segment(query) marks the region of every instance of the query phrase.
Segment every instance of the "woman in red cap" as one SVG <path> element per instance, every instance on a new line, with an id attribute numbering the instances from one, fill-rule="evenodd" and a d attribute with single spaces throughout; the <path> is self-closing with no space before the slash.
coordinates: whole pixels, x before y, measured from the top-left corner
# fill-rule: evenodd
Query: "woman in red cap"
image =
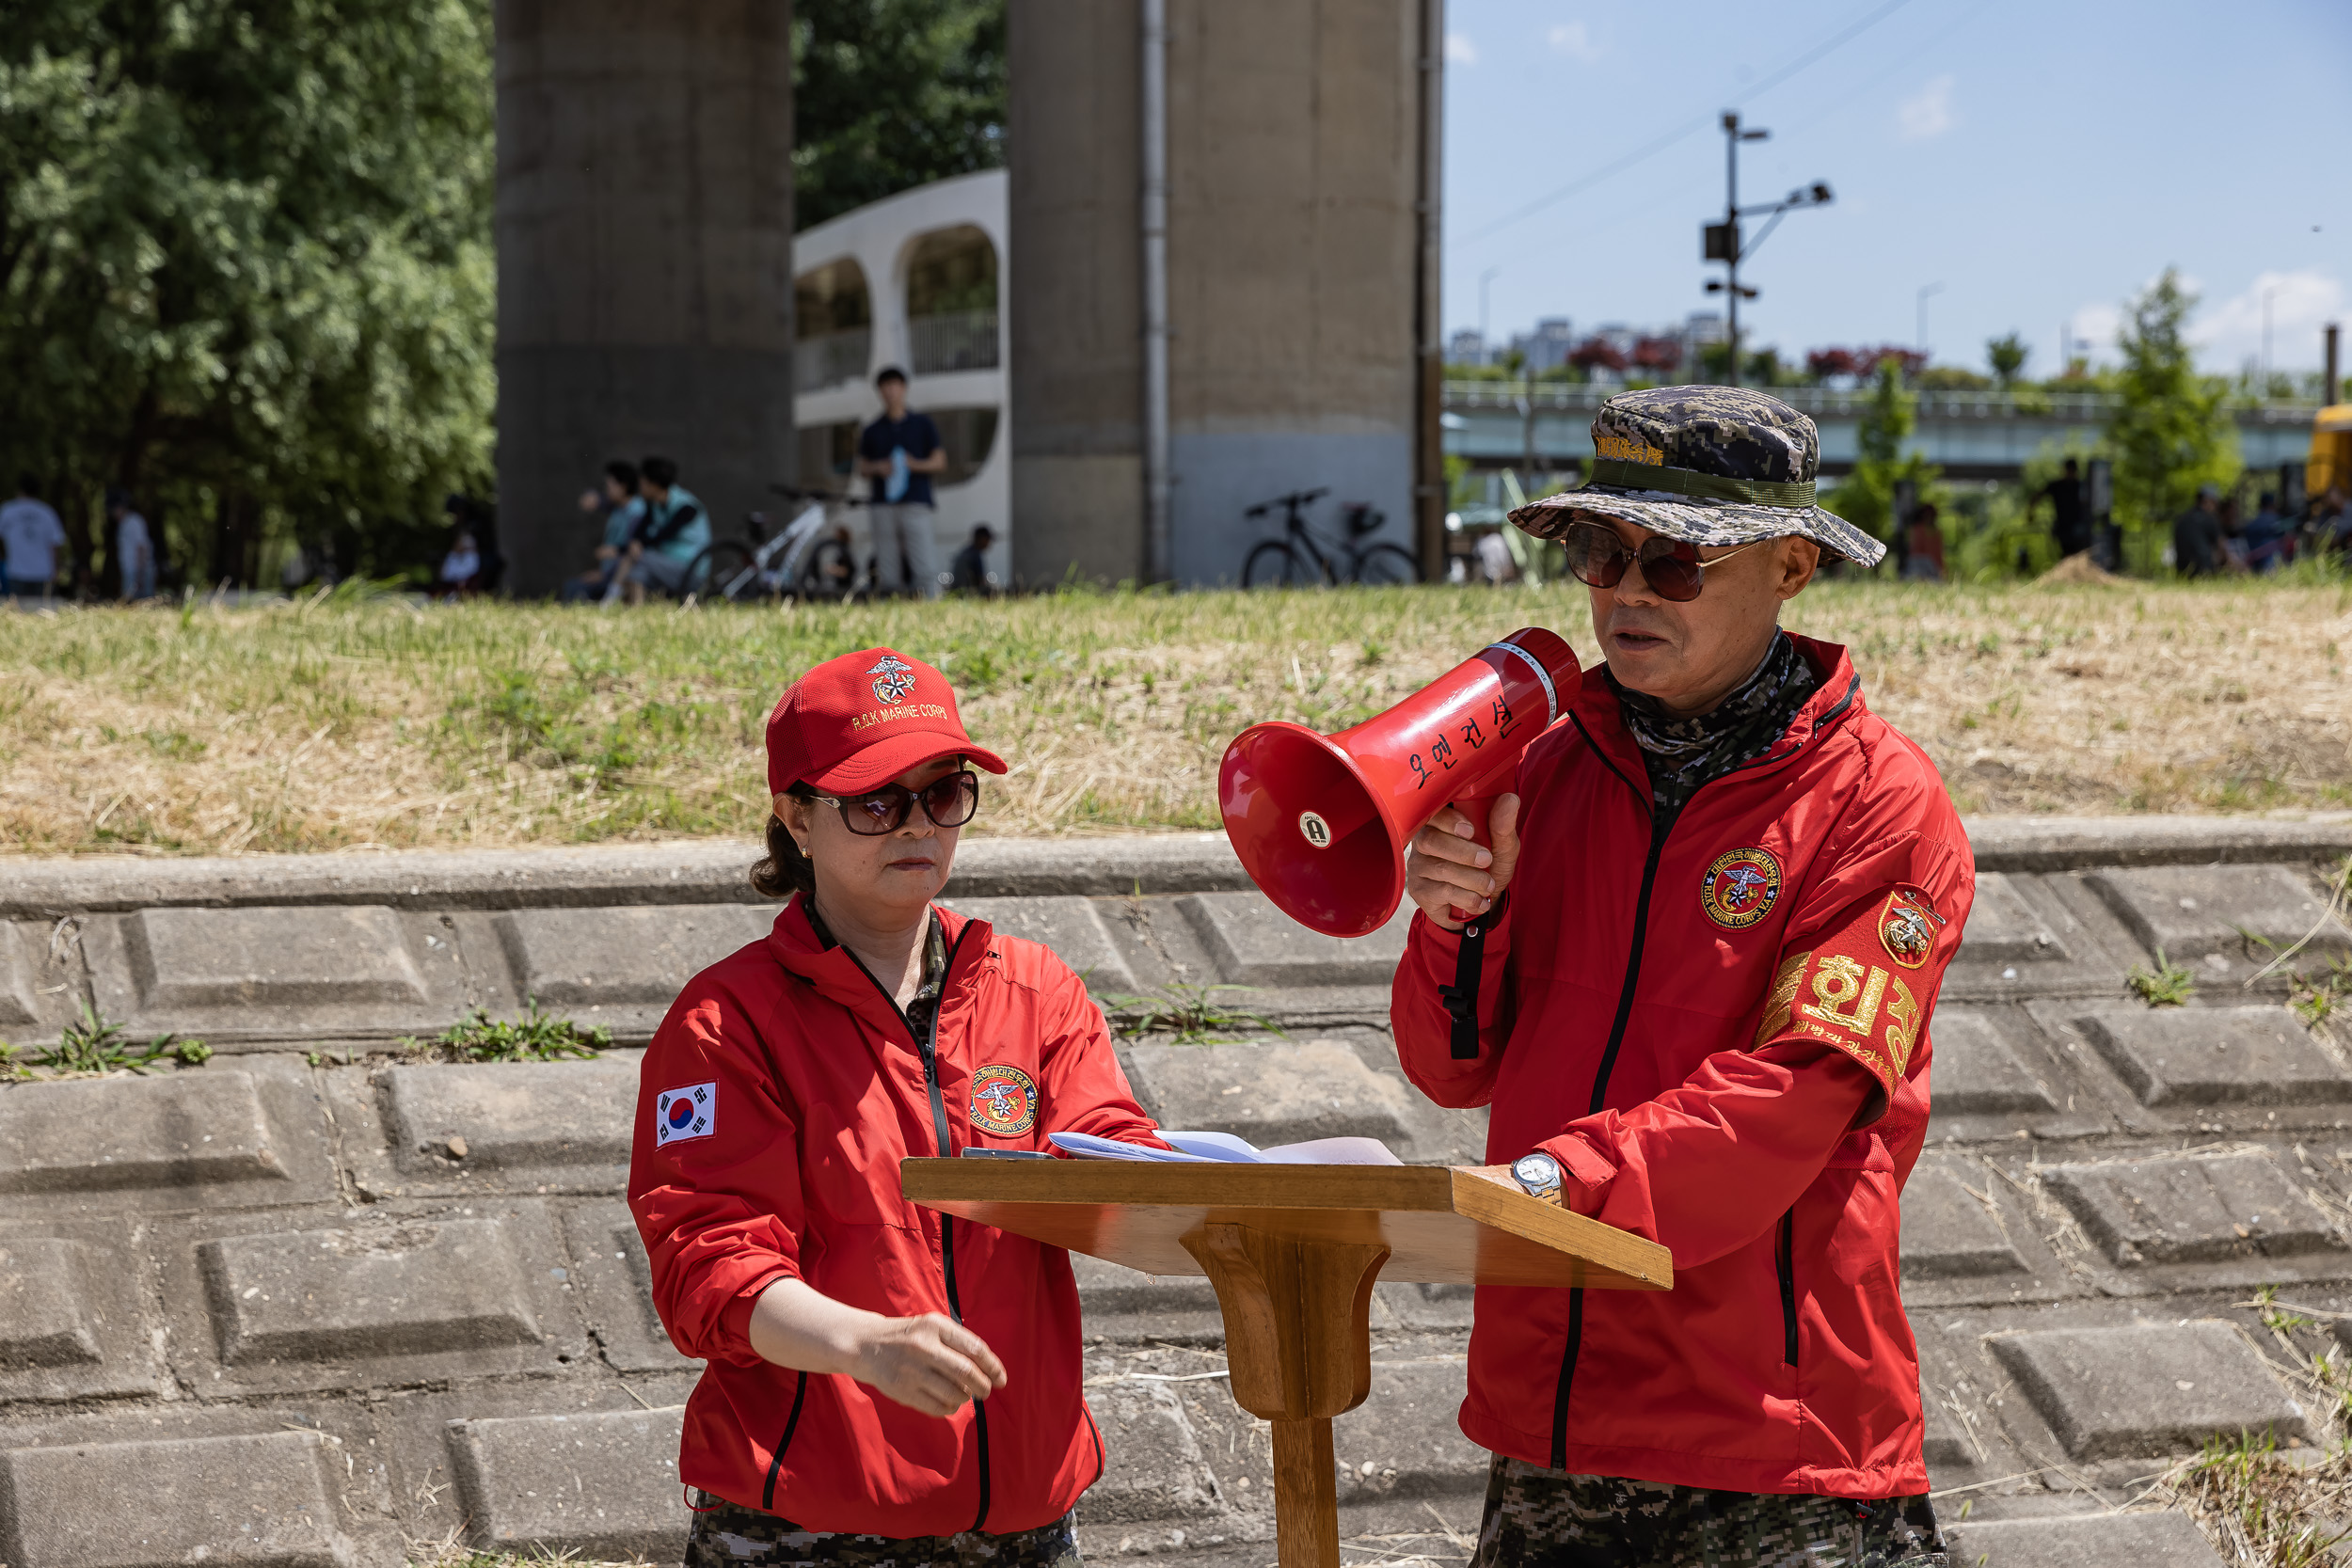
<path id="1" fill-rule="evenodd" d="M 946 1564 L 980 1556 L 998 1568 L 1076 1562 L 1070 1511 L 1103 1470 L 1102 1438 L 1082 1401 L 1079 1302 L 1064 1251 L 913 1206 L 899 1192 L 899 1161 L 981 1148 L 1045 1152 L 1049 1132 L 1078 1132 L 1156 1144 L 1082 981 L 1051 952 L 932 904 L 947 879 L 960 828 L 977 811 L 977 767 L 1002 775 L 1007 766 L 966 736 L 950 686 L 934 668 L 874 648 L 818 665 L 785 692 L 766 728 L 773 815 L 754 886 L 787 901 L 769 936 L 694 976 L 671 1009 L 644 1056 L 628 1198 L 650 1256 L 655 1304 L 678 1350 L 708 1364 L 686 1408 L 678 1475 L 701 1494 L 686 1559 L 693 1568 L 798 1563 Z"/>

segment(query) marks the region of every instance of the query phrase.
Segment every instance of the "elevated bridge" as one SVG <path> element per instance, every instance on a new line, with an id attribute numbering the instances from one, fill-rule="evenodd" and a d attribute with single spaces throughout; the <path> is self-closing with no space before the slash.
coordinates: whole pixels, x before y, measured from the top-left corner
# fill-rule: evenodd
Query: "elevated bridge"
<path id="1" fill-rule="evenodd" d="M 2004 395 L 1993 392 L 1923 392 L 1917 395 L 1917 423 L 1909 444 L 1957 480 L 2014 480 L 2038 452 L 2097 442 L 2117 409 L 2117 399 L 2097 394 Z M 1616 388 L 1601 385 L 1448 381 L 1444 387 L 1444 450 L 1485 468 L 1507 467 L 1537 471 L 1580 467 L 1594 455 L 1589 425 L 1601 404 Z M 2316 404 L 2275 404 L 2234 410 L 2243 460 L 2249 468 L 2271 467 L 2307 456 Z M 1815 418 L 1820 431 L 1823 474 L 1836 477 L 1851 470 L 1858 454 L 1856 433 L 1873 394 L 1817 388 L 1779 388 L 1772 393 Z"/>

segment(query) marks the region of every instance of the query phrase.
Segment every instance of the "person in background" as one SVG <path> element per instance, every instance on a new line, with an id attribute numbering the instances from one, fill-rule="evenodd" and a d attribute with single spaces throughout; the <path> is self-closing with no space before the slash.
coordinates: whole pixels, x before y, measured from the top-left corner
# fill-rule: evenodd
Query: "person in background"
<path id="1" fill-rule="evenodd" d="M 2041 493 L 2051 500 L 2053 507 L 2053 536 L 2061 558 L 2090 549 L 2092 541 L 2084 486 L 2077 460 L 2070 457 L 2063 461 L 2060 475 L 2047 483 Z"/>
<path id="2" fill-rule="evenodd" d="M 640 477 L 637 466 L 622 459 L 608 463 L 600 486 L 581 493 L 580 511 L 602 518 L 602 536 L 590 569 L 564 586 L 560 598 L 566 603 L 605 599 L 614 588 L 621 558 L 644 513 L 644 503 L 639 493 Z"/>
<path id="3" fill-rule="evenodd" d="M 993 594 L 995 590 L 987 563 L 987 552 L 995 541 L 993 529 L 984 523 L 975 527 L 966 546 L 956 555 L 952 567 L 953 586 L 956 590 L 977 593 L 984 595 Z"/>
<path id="4" fill-rule="evenodd" d="M 2219 549 L 2224 569 L 2233 572 L 2245 572 L 2250 569 L 2237 499 L 2233 496 L 2222 498 L 2217 506 L 2217 517 L 2221 527 Z"/>
<path id="5" fill-rule="evenodd" d="M 639 491 L 645 508 L 624 552 L 624 573 L 629 603 L 643 604 L 649 585 L 680 594 L 686 590 L 688 569 L 709 543 L 712 531 L 700 499 L 677 483 L 677 464 L 665 456 L 646 456 L 639 466 Z"/>
<path id="6" fill-rule="evenodd" d="M 453 600 L 472 596 L 480 588 L 483 562 L 476 540 L 470 532 L 461 531 L 456 536 L 450 551 L 444 556 L 435 591 Z"/>
<path id="7" fill-rule="evenodd" d="M 147 520 L 133 507 L 127 492 L 118 488 L 107 492 L 108 515 L 113 526 L 111 553 L 119 570 L 120 599 L 132 604 L 152 596 L 156 591 L 156 568 L 153 544 Z"/>
<path id="8" fill-rule="evenodd" d="M 858 471 L 871 480 L 870 505 L 878 593 L 895 590 L 902 583 L 926 598 L 937 598 L 941 592 L 936 558 L 932 476 L 945 471 L 947 457 L 937 428 L 929 416 L 909 410 L 907 376 L 903 371 L 893 365 L 878 372 L 875 386 L 884 404 L 884 413 L 863 430 L 858 446 Z"/>
<path id="9" fill-rule="evenodd" d="M 2194 504 L 2176 518 L 2173 527 L 2174 567 L 2182 577 L 2194 578 L 2215 575 L 2223 569 L 2222 527 L 2216 507 L 2217 488 L 2208 483 L 2199 488 Z"/>
<path id="10" fill-rule="evenodd" d="M 1134 1098 L 1086 983 L 1049 949 L 935 904 L 981 796 L 977 768 L 1002 775 L 1008 764 L 971 740 L 946 677 L 884 647 L 820 663 L 789 687 L 767 721 L 768 854 L 750 873 L 754 889 L 783 903 L 770 932 L 687 982 L 642 1060 L 628 1199 L 650 1259 L 652 1302 L 675 1346 L 706 1364 L 686 1406 L 676 1467 L 660 1478 L 697 1490 L 683 1561 L 691 1568 L 1077 1568 L 1071 1511 L 1104 1468 L 1101 1435 L 1085 1405 L 1080 1303 L 1066 1251 L 911 1203 L 900 1187 L 901 1160 L 980 1153 L 1051 1156 L 1050 1134 L 1069 1131 L 1165 1148 Z"/>
<path id="11" fill-rule="evenodd" d="M 1901 576 L 1906 580 L 1939 582 L 1946 580 L 1944 541 L 1940 531 L 1938 508 L 1931 502 L 1921 502 L 1915 508 L 1906 533 L 1906 552 Z"/>
<path id="12" fill-rule="evenodd" d="M 2340 483 L 2332 483 L 2312 504 L 2311 514 L 2313 550 L 2315 554 L 2344 553 L 2352 548 L 2352 509 L 2347 509 L 2346 492 Z"/>
<path id="13" fill-rule="evenodd" d="M 2279 514 L 2275 492 L 2262 492 L 2256 515 L 2247 525 L 2243 535 L 2249 567 L 2257 574 L 2273 571 L 2284 561 L 2292 559 L 2292 533 L 2289 522 Z"/>
<path id="14" fill-rule="evenodd" d="M 56 512 L 40 499 L 38 481 L 28 473 L 19 479 L 16 497 L 0 508 L 0 547 L 5 549 L 8 594 L 17 601 L 49 599 L 55 587 L 58 553 L 70 541 Z"/>
<path id="15" fill-rule="evenodd" d="M 1478 580 L 1491 586 L 1500 586 L 1518 579 L 1518 567 L 1500 526 L 1483 530 L 1475 539 L 1472 548 L 1474 573 Z"/>

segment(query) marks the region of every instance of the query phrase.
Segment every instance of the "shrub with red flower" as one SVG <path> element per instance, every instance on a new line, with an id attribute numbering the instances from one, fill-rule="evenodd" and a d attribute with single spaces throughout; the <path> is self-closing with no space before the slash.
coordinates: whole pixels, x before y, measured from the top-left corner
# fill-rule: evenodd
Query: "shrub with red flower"
<path id="1" fill-rule="evenodd" d="M 1604 368 L 1613 372 L 1623 372 L 1629 365 L 1627 356 L 1606 339 L 1595 336 L 1576 346 L 1567 356 L 1570 364 L 1588 371 L 1597 368 Z"/>

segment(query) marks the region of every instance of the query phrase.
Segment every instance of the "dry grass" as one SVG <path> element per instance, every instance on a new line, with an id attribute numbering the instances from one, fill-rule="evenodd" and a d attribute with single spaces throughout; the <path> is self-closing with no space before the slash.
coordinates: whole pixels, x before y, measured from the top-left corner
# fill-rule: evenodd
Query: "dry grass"
<path id="1" fill-rule="evenodd" d="M 972 731 L 1016 764 L 985 796 L 983 830 L 1028 834 L 1215 827 L 1214 773 L 1224 745 L 1248 721 L 1287 717 L 1327 730 L 1361 721 L 1518 625 L 1552 625 L 1589 657 L 1593 644 L 1581 590 L 1408 589 L 1251 597 L 1232 594 L 1066 595 L 997 604 L 606 613 L 491 605 L 419 611 L 396 603 L 0 615 L 0 846 L 19 853 L 186 853 L 558 843 L 755 833 L 766 809 L 758 749 L 765 712 L 792 673 L 833 654 L 882 642 L 942 665 L 958 683 Z M 2328 809 L 2352 805 L 2352 732 L 2342 650 L 2352 639 L 2352 591 L 2340 586 L 1922 588 L 1883 583 L 1821 583 L 1792 606 L 1792 628 L 1852 645 L 1870 701 L 1934 755 L 1963 810 L 1976 812 Z"/>

